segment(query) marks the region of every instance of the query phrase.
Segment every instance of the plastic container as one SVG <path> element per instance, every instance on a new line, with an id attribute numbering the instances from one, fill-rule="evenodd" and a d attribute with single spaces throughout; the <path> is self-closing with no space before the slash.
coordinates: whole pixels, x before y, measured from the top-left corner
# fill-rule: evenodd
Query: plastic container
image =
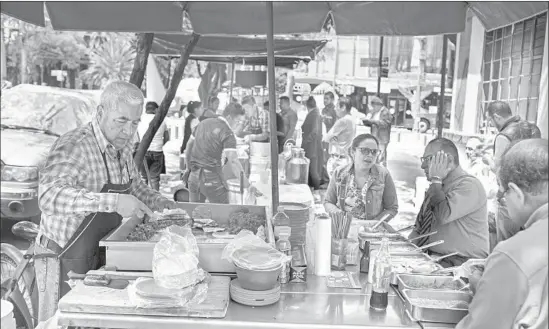
<path id="1" fill-rule="evenodd" d="M 273 222 L 275 241 L 278 240 L 280 227 L 285 226 L 289 227 L 290 225 L 290 219 L 287 214 L 286 214 L 283 206 L 279 206 L 277 209 L 277 213 L 273 216 L 272 222 Z"/>
<path id="2" fill-rule="evenodd" d="M 249 158 L 250 168 L 250 175 L 257 174 L 259 175 L 263 173 L 268 169 L 270 169 L 271 165 L 270 156 L 268 157 L 262 157 L 252 156 Z"/>
<path id="3" fill-rule="evenodd" d="M 11 302 L 5 300 L 1 300 L 1 306 L 0 304 L 1 314 L 1 323 L 0 327 L 3 329 L 16 329 L 16 324 L 13 312 L 13 306 Z"/>
<path id="4" fill-rule="evenodd" d="M 311 207 L 307 206 L 306 204 L 294 202 L 281 202 L 280 205 L 284 207 L 284 212 L 290 219 L 291 234 L 290 239 L 292 246 L 304 245 L 306 242 L 306 225 L 310 218 Z"/>
<path id="5" fill-rule="evenodd" d="M 382 242 L 374 263 L 373 276 L 372 295 L 370 301 L 370 307 L 375 310 L 385 310 L 388 305 L 388 293 L 390 286 L 392 268 L 389 250 L 389 242 L 388 238 L 383 238 Z"/>
<path id="6" fill-rule="evenodd" d="M 294 147 L 292 150 L 292 157 L 286 165 L 286 184 L 307 184 L 308 180 L 309 168 L 310 160 L 305 157 L 305 152 L 303 149 Z"/>
<path id="7" fill-rule="evenodd" d="M 282 269 L 282 264 L 272 269 L 262 270 L 251 270 L 242 268 L 235 264 L 237 277 L 242 288 L 249 290 L 258 291 L 263 291 L 272 289 L 276 287 L 278 283 L 278 278 Z"/>
<path id="8" fill-rule="evenodd" d="M 234 178 L 236 179 L 229 179 L 227 180 L 227 184 L 229 195 L 229 204 L 242 204 L 242 200 L 240 192 L 240 184 L 239 179 Z"/>

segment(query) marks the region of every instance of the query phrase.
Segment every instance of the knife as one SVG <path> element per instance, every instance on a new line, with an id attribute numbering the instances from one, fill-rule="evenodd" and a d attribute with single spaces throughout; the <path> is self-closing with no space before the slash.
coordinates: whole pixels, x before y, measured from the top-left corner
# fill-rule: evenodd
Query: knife
<path id="1" fill-rule="evenodd" d="M 109 276 L 103 275 L 98 275 L 78 274 L 71 270 L 68 274 L 69 279 L 74 280 L 83 280 L 84 285 L 91 286 L 95 286 L 104 287 L 121 290 L 126 288 L 129 284 L 129 280 L 119 279 L 113 279 L 111 280 Z"/>

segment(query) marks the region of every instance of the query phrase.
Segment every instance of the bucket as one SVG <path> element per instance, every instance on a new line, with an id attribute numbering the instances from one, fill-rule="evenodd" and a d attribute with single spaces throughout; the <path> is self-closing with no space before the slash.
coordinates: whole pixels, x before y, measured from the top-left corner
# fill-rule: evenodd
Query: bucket
<path id="1" fill-rule="evenodd" d="M 13 313 L 13 306 L 11 302 L 5 300 L 1 300 L 1 308 L 0 306 L 1 312 L 1 320 L 0 327 L 3 329 L 16 329 L 16 324 L 15 319 Z"/>
<path id="2" fill-rule="evenodd" d="M 229 179 L 226 181 L 228 189 L 229 195 L 229 204 L 242 204 L 240 192 L 240 184 L 239 179 L 234 178 L 236 179 Z"/>
<path id="3" fill-rule="evenodd" d="M 306 240 L 306 225 L 309 219 L 310 207 L 306 205 L 301 203 L 285 202 L 281 202 L 279 206 L 283 207 L 285 213 L 290 219 L 291 235 L 289 240 L 292 246 L 304 245 Z"/>
<path id="4" fill-rule="evenodd" d="M 266 142 L 251 142 L 250 149 L 250 155 L 253 157 L 270 157 L 270 143 Z"/>
<path id="5" fill-rule="evenodd" d="M 255 174 L 259 174 L 263 173 L 268 169 L 270 169 L 270 156 L 266 157 L 261 157 L 251 156 L 250 159 L 250 175 Z"/>

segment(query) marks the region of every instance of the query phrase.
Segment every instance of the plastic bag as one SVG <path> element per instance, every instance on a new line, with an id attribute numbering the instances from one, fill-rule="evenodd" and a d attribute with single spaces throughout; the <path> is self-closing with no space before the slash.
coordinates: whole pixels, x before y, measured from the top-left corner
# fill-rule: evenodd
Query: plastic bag
<path id="1" fill-rule="evenodd" d="M 170 289 L 181 289 L 196 284 L 201 280 L 198 264 L 199 249 L 195 238 L 190 228 L 173 225 L 162 231 L 160 239 L 155 245 L 153 252 L 153 258 L 152 271 L 154 279 L 159 286 Z"/>
<path id="2" fill-rule="evenodd" d="M 182 289 L 172 290 L 170 293 L 169 297 L 157 298 L 153 298 L 148 296 L 144 296 L 138 293 L 137 285 L 146 280 L 150 280 L 150 278 L 139 278 L 132 284 L 128 286 L 128 294 L 130 302 L 135 306 L 139 308 L 147 308 L 151 309 L 158 308 L 182 308 L 187 309 L 204 302 L 208 294 L 208 290 L 211 279 L 211 276 L 205 272 L 205 278 L 199 283 Z"/>
<path id="3" fill-rule="evenodd" d="M 242 230 L 224 249 L 222 255 L 222 259 L 225 259 L 239 267 L 250 270 L 262 270 L 275 268 L 275 267 L 291 260 L 291 256 L 285 255 L 274 248 L 259 237 L 255 235 L 250 231 L 246 230 Z"/>
<path id="4" fill-rule="evenodd" d="M 486 259 L 470 259 L 464 263 L 455 270 L 454 271 L 454 278 L 467 278 L 471 277 L 474 273 L 475 272 L 481 272 L 481 274 L 484 270 Z"/>

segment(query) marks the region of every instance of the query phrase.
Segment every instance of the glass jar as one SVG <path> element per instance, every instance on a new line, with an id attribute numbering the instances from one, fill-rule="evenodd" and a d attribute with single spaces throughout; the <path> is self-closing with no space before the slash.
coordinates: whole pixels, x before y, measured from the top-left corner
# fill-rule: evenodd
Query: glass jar
<path id="1" fill-rule="evenodd" d="M 301 148 L 294 147 L 292 150 L 292 157 L 286 165 L 286 184 L 307 184 L 308 180 L 309 168 L 310 160 L 305 157 L 305 151 Z"/>

